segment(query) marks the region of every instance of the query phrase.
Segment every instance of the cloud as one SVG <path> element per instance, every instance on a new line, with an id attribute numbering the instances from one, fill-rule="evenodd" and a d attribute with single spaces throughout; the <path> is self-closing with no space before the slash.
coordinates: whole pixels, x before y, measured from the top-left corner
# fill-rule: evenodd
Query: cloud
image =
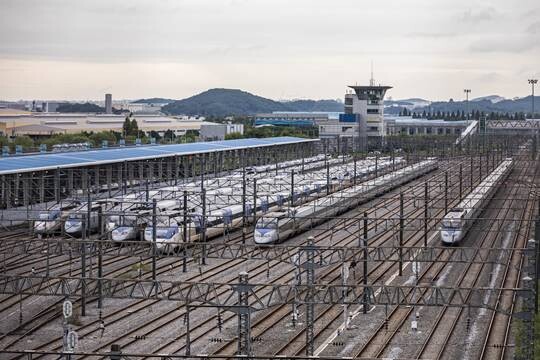
<path id="1" fill-rule="evenodd" d="M 476 53 L 524 53 L 534 51 L 540 48 L 540 44 L 535 37 L 529 36 L 498 36 L 493 38 L 485 38 L 477 40 L 471 43 L 469 47 L 469 51 Z"/>
<path id="2" fill-rule="evenodd" d="M 481 74 L 475 78 L 476 81 L 483 82 L 498 82 L 504 79 L 503 75 L 497 72 L 487 72 L 489 73 L 485 73 Z"/>
<path id="3" fill-rule="evenodd" d="M 538 21 L 536 22 L 531 24 L 527 27 L 526 32 L 530 34 L 540 34 L 540 21 Z"/>
<path id="4" fill-rule="evenodd" d="M 432 38 L 436 39 L 443 38 L 453 38 L 461 35 L 457 32 L 414 32 L 409 34 L 406 36 L 421 38 Z"/>
<path id="5" fill-rule="evenodd" d="M 490 7 L 491 8 L 487 8 L 479 10 L 473 10 L 469 9 L 461 13 L 459 17 L 460 20 L 465 23 L 474 23 L 493 20 L 498 14 L 495 9 Z"/>

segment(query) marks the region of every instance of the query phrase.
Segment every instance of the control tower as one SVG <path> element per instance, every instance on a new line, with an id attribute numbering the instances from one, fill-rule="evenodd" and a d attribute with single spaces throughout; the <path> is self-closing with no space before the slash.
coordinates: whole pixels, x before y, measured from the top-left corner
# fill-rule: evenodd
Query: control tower
<path id="1" fill-rule="evenodd" d="M 372 137 L 374 136 L 381 137 L 386 135 L 386 128 L 384 125 L 384 98 L 386 91 L 393 87 L 390 86 L 375 85 L 371 84 L 368 86 L 348 86 L 355 92 L 348 92 L 345 96 L 345 101 L 344 110 L 345 114 L 352 114 L 356 115 L 358 126 L 358 135 L 362 137 L 365 136 Z"/>

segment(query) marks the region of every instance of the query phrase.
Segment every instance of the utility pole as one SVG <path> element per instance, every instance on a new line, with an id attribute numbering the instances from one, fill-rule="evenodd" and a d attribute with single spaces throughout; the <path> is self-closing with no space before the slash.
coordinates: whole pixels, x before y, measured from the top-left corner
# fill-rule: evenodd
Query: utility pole
<path id="1" fill-rule="evenodd" d="M 538 79 L 528 79 L 528 83 L 531 84 L 532 92 L 532 104 L 531 119 L 535 119 L 534 97 L 534 90 L 535 86 L 538 82 Z"/>
<path id="2" fill-rule="evenodd" d="M 469 93 L 471 93 L 471 89 L 464 89 L 464 93 L 466 94 L 466 101 L 467 119 L 467 125 L 469 125 Z"/>

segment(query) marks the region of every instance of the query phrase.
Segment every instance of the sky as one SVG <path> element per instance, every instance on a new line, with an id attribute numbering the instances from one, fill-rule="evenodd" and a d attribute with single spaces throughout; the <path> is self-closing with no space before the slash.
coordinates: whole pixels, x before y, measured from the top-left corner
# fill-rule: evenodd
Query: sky
<path id="1" fill-rule="evenodd" d="M 107 0 L 0 0 L 0 100 L 43 99 L 89 100 L 102 98 L 109 91 L 115 99 L 133 99 L 155 97 L 182 99 L 212 88 L 236 88 L 274 99 L 342 99 L 347 85 L 368 84 L 372 63 L 376 83 L 393 86 L 388 95 L 395 99 L 417 97 L 434 100 L 462 99 L 464 87 L 472 90 L 471 97 L 497 94 L 508 98 L 530 94 L 529 78 L 540 78 L 540 1 L 536 0 L 397 0 L 375 1 L 353 0 Z"/>

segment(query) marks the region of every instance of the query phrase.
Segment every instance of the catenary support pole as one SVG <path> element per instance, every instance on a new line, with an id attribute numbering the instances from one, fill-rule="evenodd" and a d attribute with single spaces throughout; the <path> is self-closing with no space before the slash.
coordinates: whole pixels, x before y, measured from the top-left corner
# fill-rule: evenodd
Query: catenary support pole
<path id="1" fill-rule="evenodd" d="M 307 261 L 306 262 L 306 280 L 308 288 L 306 298 L 306 356 L 314 356 L 314 323 L 315 319 L 314 314 L 314 292 L 313 288 L 315 279 L 314 269 L 315 265 L 314 260 L 315 255 L 314 252 L 314 239 L 311 235 L 308 239 L 308 244 L 306 248 Z"/>
<path id="2" fill-rule="evenodd" d="M 404 202 L 403 193 L 400 193 L 400 216 L 399 237 L 399 276 L 402 276 L 403 270 L 403 256 L 402 251 L 404 232 Z"/>
<path id="3" fill-rule="evenodd" d="M 157 245 L 157 228 L 156 230 L 157 224 L 157 199 L 153 197 L 152 202 L 152 280 L 155 281 L 156 279 L 156 265 Z"/>
<path id="4" fill-rule="evenodd" d="M 188 240 L 188 216 L 187 201 L 188 195 L 187 190 L 184 190 L 183 193 L 183 240 L 184 244 L 187 244 Z M 187 270 L 187 258 L 186 247 L 185 245 L 181 248 L 183 248 L 183 252 L 182 271 L 185 273 Z"/>
<path id="5" fill-rule="evenodd" d="M 368 266 L 367 262 L 368 258 L 368 216 L 367 212 L 364 212 L 363 223 L 363 238 L 364 242 L 363 257 L 363 284 L 367 286 L 368 282 Z M 367 291 L 363 291 L 363 314 L 367 314 L 368 299 L 368 295 Z"/>
<path id="6" fill-rule="evenodd" d="M 428 243 L 428 201 L 429 203 L 428 194 L 428 182 L 426 181 L 424 185 L 424 247 L 427 247 Z"/>

